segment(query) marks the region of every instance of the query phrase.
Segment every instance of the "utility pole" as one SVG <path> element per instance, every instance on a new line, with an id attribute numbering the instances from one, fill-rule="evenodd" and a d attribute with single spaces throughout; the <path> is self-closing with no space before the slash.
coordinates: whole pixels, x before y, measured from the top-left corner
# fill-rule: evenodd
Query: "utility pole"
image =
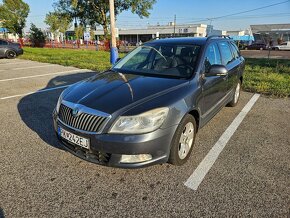
<path id="1" fill-rule="evenodd" d="M 174 15 L 174 32 L 173 36 L 175 36 L 176 30 L 176 15 Z"/>
<path id="2" fill-rule="evenodd" d="M 115 63 L 118 58 L 118 52 L 116 44 L 116 40 L 115 23 L 115 19 L 114 4 L 114 0 L 109 0 L 110 14 L 110 20 L 111 38 L 111 44 L 110 57 L 110 61 L 112 64 L 116 64 Z"/>

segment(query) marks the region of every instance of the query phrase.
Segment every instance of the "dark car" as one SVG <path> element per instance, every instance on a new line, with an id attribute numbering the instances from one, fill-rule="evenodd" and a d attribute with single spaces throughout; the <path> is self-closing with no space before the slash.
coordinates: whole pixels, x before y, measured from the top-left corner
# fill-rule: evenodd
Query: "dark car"
<path id="1" fill-rule="evenodd" d="M 267 45 L 264 43 L 253 43 L 253 44 L 246 46 L 245 47 L 246 50 L 266 50 L 267 49 Z"/>
<path id="2" fill-rule="evenodd" d="M 6 58 L 11 59 L 15 58 L 19 55 L 23 54 L 23 50 L 21 45 L 19 43 L 15 43 L 0 39 L 0 58 Z"/>
<path id="3" fill-rule="evenodd" d="M 175 38 L 155 40 L 138 47 L 123 58 L 109 70 L 77 83 L 64 90 L 60 96 L 55 110 L 53 114 L 55 130 L 59 139 L 68 151 L 81 158 L 95 163 L 117 167 L 133 168 L 168 162 L 177 165 L 183 165 L 189 157 L 192 150 L 197 132 L 226 105 L 234 106 L 238 103 L 245 62 L 234 42 L 227 37 L 213 37 L 206 38 Z"/>

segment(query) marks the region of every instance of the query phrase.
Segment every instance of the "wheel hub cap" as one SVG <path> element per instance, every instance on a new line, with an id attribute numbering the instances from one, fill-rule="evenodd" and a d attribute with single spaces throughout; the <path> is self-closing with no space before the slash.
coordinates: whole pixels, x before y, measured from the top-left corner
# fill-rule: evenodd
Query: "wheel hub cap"
<path id="1" fill-rule="evenodd" d="M 179 142 L 179 147 L 178 154 L 180 159 L 182 159 L 186 158 L 191 148 L 193 143 L 194 133 L 194 127 L 192 123 L 190 122 L 186 124 L 182 132 Z"/>

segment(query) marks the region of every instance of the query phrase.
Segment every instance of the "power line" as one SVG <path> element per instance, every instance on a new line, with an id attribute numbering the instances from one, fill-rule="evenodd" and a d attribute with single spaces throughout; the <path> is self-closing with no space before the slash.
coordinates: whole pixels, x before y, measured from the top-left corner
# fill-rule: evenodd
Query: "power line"
<path id="1" fill-rule="evenodd" d="M 290 0 L 286 0 L 288 1 L 285 1 L 269 5 L 261 7 L 260 7 L 253 9 L 248 10 L 234 13 L 222 16 L 210 18 L 207 19 L 214 20 L 224 18 L 232 16 L 246 13 L 255 11 L 271 7 L 287 3 L 288 2 L 290 2 Z"/>

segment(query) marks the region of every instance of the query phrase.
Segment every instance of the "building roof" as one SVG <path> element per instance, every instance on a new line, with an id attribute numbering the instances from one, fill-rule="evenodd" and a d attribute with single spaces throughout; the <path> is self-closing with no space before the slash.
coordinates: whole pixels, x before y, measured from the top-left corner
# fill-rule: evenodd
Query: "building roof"
<path id="1" fill-rule="evenodd" d="M 254 25 L 250 25 L 251 29 L 253 34 L 260 32 L 265 32 L 270 31 L 268 32 L 275 31 L 290 31 L 290 25 L 289 23 L 287 24 L 266 24 Z"/>
<path id="2" fill-rule="evenodd" d="M 174 30 L 174 26 L 172 25 L 159 25 L 161 26 L 155 25 L 157 26 L 148 26 L 147 28 L 127 29 L 120 28 L 119 30 L 119 34 L 122 35 L 137 35 L 135 34 L 144 35 L 149 35 L 156 34 L 157 32 L 160 34 L 173 34 Z M 176 33 L 197 33 L 206 32 L 206 29 L 207 25 L 205 24 L 179 24 L 181 25 L 176 25 L 175 28 Z M 102 35 L 103 34 L 103 30 L 102 29 L 98 29 L 94 32 L 98 35 Z"/>

